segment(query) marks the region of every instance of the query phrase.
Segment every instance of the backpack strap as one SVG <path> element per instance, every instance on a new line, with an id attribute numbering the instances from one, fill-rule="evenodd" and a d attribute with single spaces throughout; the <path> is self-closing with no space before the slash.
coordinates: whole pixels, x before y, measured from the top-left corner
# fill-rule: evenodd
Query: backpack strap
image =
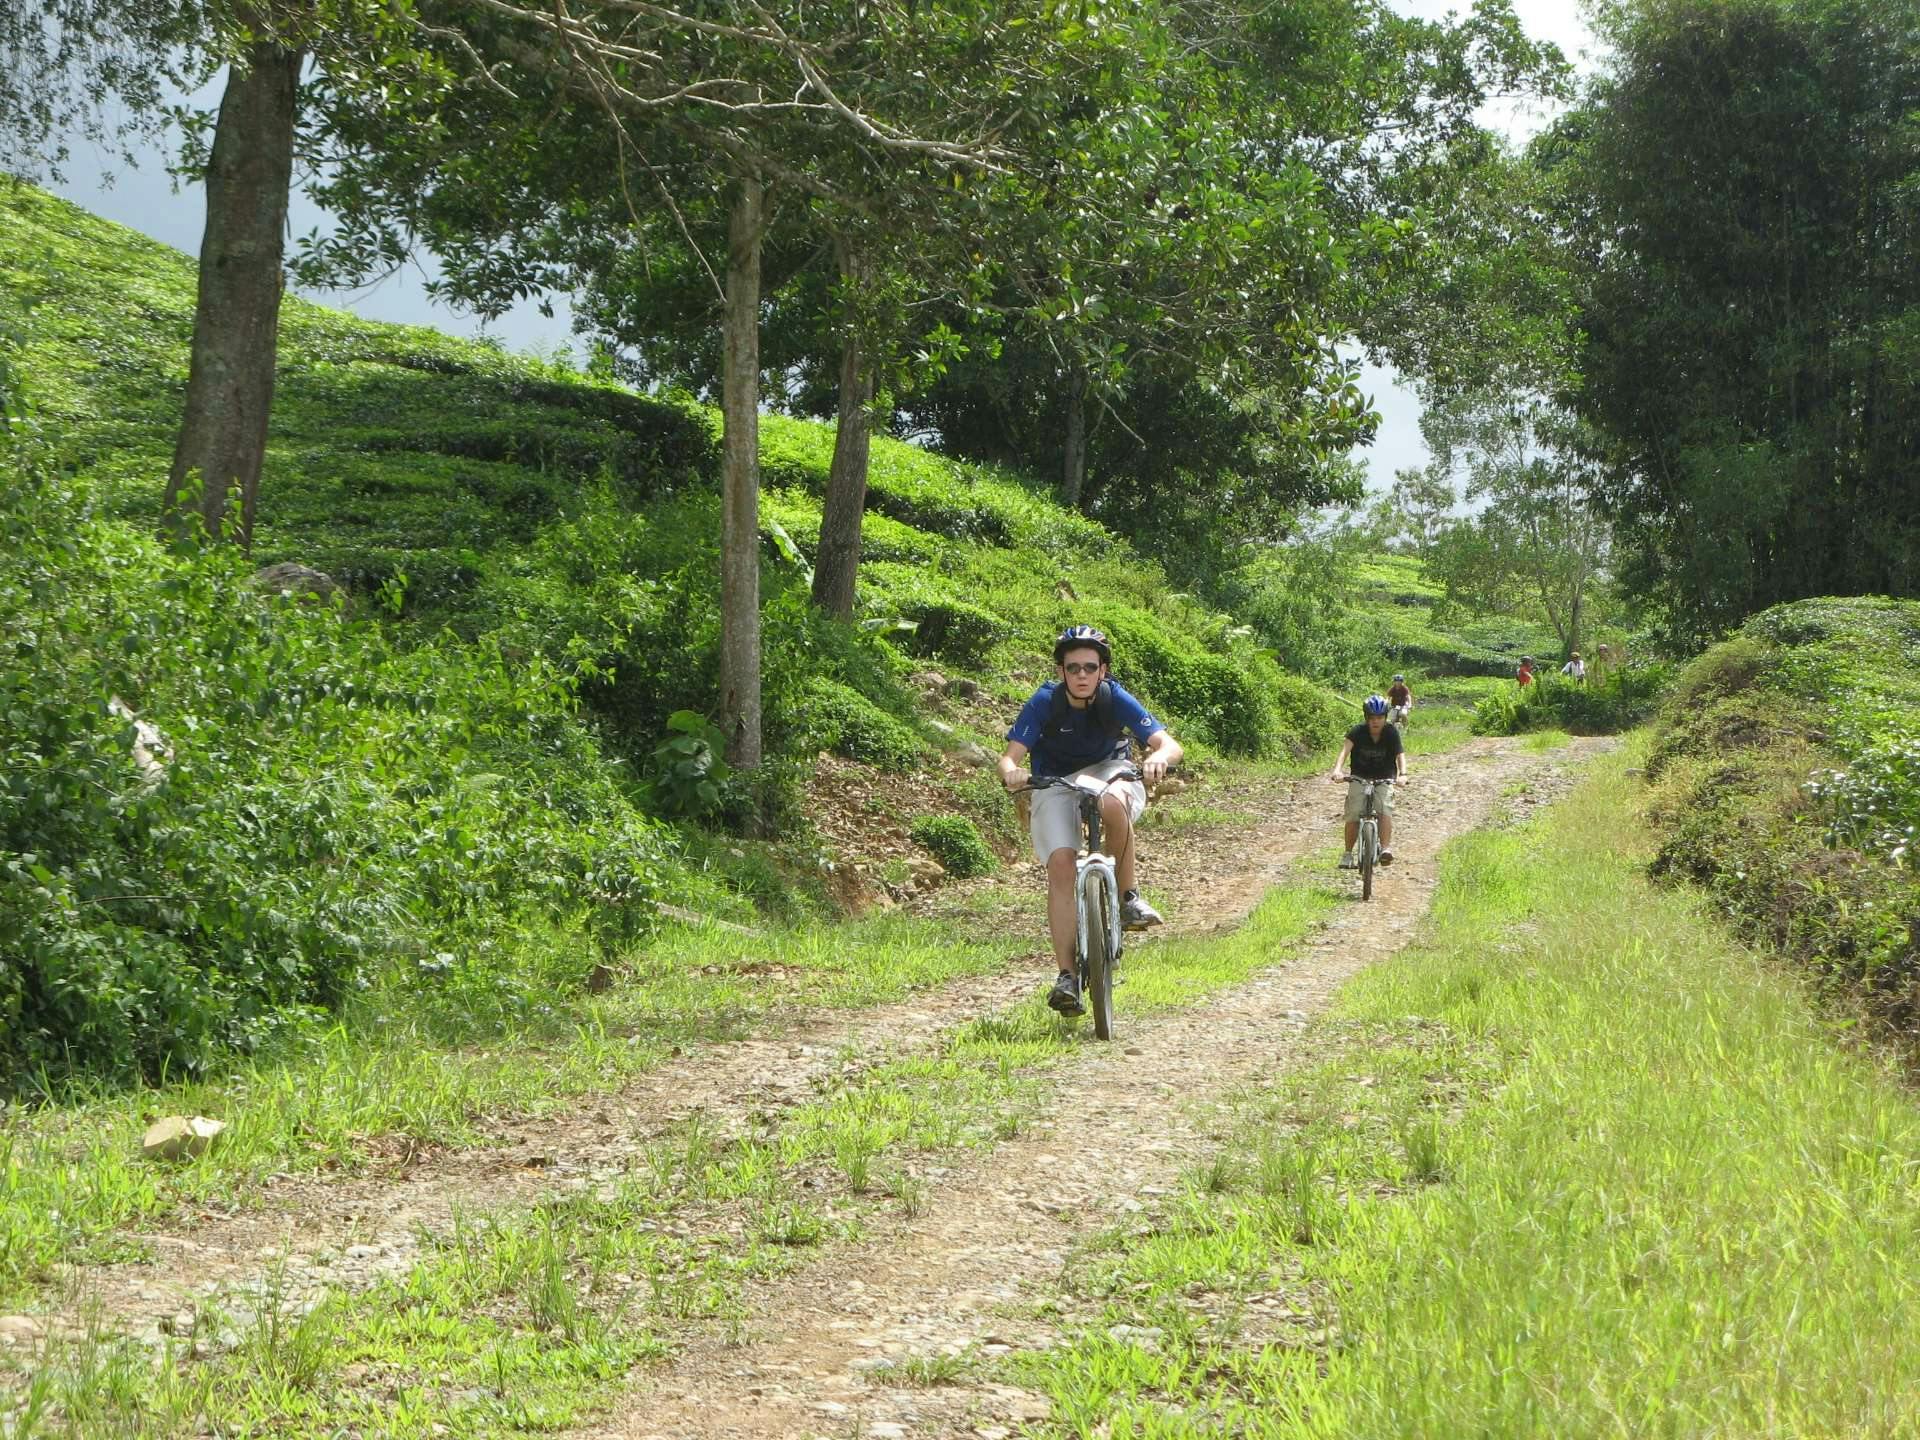
<path id="1" fill-rule="evenodd" d="M 1117 713 L 1117 706 L 1113 698 L 1111 681 L 1102 681 L 1095 691 L 1090 707 L 1096 726 L 1110 739 L 1117 739 L 1124 730 Z M 1048 718 L 1042 729 L 1043 736 L 1051 738 L 1058 735 L 1064 727 L 1072 708 L 1065 683 L 1056 684 L 1050 702 Z"/>

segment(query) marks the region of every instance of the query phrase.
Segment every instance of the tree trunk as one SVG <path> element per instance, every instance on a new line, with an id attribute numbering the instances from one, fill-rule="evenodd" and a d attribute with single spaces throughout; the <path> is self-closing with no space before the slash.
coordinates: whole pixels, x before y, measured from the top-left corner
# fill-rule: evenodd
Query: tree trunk
<path id="1" fill-rule="evenodd" d="M 825 496 L 812 593 L 816 605 L 842 619 L 852 618 L 861 545 L 861 528 L 868 482 L 870 450 L 870 408 L 874 383 L 857 335 L 850 327 L 843 337 L 835 446 Z M 865 268 L 849 244 L 835 239 L 843 282 L 851 289 L 864 282 Z"/>
<path id="2" fill-rule="evenodd" d="M 1083 369 L 1075 366 L 1068 378 L 1067 401 L 1061 494 L 1062 503 L 1069 508 L 1079 508 L 1086 476 L 1087 451 L 1086 400 L 1088 381 Z"/>
<path id="3" fill-rule="evenodd" d="M 241 508 L 236 535 L 243 548 L 250 546 L 273 393 L 298 84 L 304 54 L 259 41 L 231 68 L 219 113 L 206 181 L 206 224 L 199 260 L 198 292 L 184 415 L 163 499 L 163 531 L 177 541 L 223 535 L 230 495 L 237 491 Z"/>
<path id="4" fill-rule="evenodd" d="M 731 203 L 724 331 L 720 696 L 722 729 L 727 737 L 727 758 L 736 768 L 754 769 L 762 760 L 760 627 L 758 573 L 758 426 L 760 271 L 764 194 L 759 176 L 739 180 Z"/>

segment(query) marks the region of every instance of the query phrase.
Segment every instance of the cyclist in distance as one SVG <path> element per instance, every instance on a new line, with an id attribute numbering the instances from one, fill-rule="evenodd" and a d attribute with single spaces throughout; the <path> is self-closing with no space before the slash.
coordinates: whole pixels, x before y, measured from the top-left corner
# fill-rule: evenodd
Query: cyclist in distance
<path id="1" fill-rule="evenodd" d="M 1410 715 L 1414 697 L 1402 674 L 1396 673 L 1392 679 L 1392 684 L 1386 694 L 1390 705 L 1388 720 L 1397 727 L 1405 722 Z"/>
<path id="2" fill-rule="evenodd" d="M 1114 857 L 1124 927 L 1139 930 L 1159 923 L 1162 917 L 1138 894 L 1132 831 L 1146 804 L 1146 787 L 1140 780 L 1119 777 L 1130 764 L 1130 736 L 1146 747 L 1140 770 L 1147 784 L 1156 783 L 1183 757 L 1182 747 L 1139 701 L 1110 679 L 1111 650 L 1106 636 L 1093 626 L 1071 625 L 1059 636 L 1054 648 L 1057 679 L 1039 687 L 1027 701 L 1007 736 L 1008 746 L 998 762 L 999 777 L 1010 794 L 1028 784 L 1020 763 L 1031 755 L 1031 774 L 1104 781 L 1101 808 L 1103 849 Z M 1034 855 L 1047 869 L 1049 932 L 1058 975 L 1048 998 L 1049 1007 L 1065 1015 L 1083 1014 L 1075 957 L 1077 922 L 1075 883 L 1082 828 L 1075 790 L 1056 786 L 1035 792 L 1028 819 Z"/>
<path id="3" fill-rule="evenodd" d="M 1516 672 L 1515 678 L 1518 685 L 1523 688 L 1532 683 L 1534 676 L 1534 662 L 1532 656 L 1523 656 Z"/>
<path id="4" fill-rule="evenodd" d="M 1363 701 L 1364 722 L 1348 731 L 1331 775 L 1336 783 L 1351 779 L 1381 781 L 1374 796 L 1380 836 L 1379 864 L 1392 864 L 1392 794 L 1395 781 L 1405 781 L 1405 755 L 1398 729 L 1387 721 L 1388 700 L 1376 694 Z M 1363 787 L 1348 783 L 1345 809 L 1344 852 L 1338 868 L 1351 869 L 1357 866 L 1354 850 L 1364 805 Z"/>

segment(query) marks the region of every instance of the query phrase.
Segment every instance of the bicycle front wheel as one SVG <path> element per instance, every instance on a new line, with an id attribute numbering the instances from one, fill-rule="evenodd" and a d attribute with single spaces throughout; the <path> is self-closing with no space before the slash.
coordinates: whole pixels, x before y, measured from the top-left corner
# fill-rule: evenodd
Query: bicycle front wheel
<path id="1" fill-rule="evenodd" d="M 1360 865 L 1363 901 L 1371 901 L 1374 871 L 1378 847 L 1377 832 L 1371 821 L 1362 826 Z"/>
<path id="2" fill-rule="evenodd" d="M 1086 926 L 1086 953 L 1084 959 L 1083 989 L 1091 1010 L 1096 1039 L 1111 1040 L 1113 1033 L 1112 978 L 1115 934 L 1112 928 L 1114 919 L 1110 881 L 1102 875 L 1083 891 L 1084 901 L 1089 907 Z"/>

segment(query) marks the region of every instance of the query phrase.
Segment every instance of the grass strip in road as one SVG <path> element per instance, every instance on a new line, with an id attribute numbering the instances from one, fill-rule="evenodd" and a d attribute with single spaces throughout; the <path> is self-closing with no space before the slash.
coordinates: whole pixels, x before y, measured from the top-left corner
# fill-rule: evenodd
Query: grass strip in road
<path id="1" fill-rule="evenodd" d="M 1153 1222 L 1104 1236 L 1079 1259 L 1055 1302 L 1072 1337 L 1062 1348 L 1012 1360 L 1012 1373 L 1055 1399 L 1046 1434 L 1120 1436 L 1771 1436 L 1912 1434 L 1920 1381 L 1920 1337 L 1906 1321 L 1920 1297 L 1920 1106 L 1889 1074 L 1837 1043 L 1791 980 L 1734 944 L 1689 896 L 1650 886 L 1628 755 L 1613 756 L 1571 799 L 1524 828 L 1478 832 L 1448 847 L 1434 916 L 1423 942 L 1360 977 L 1310 1035 L 1311 1067 L 1238 1100 L 1227 1145 Z"/>
<path id="2" fill-rule="evenodd" d="M 635 1366 L 660 1355 L 694 1322 L 736 1329 L 746 1322 L 740 1288 L 830 1240 L 858 1241 L 864 1225 L 885 1206 L 916 1213 L 933 1192 L 928 1166 L 1019 1133 L 1047 1105 L 1047 1072 L 1091 1044 L 1086 1024 L 1062 1022 L 1045 1008 L 1038 974 L 1032 1000 L 952 1028 L 929 1055 L 847 1058 L 840 1080 L 814 1100 L 725 1136 L 698 1119 L 647 1148 L 624 1169 L 522 1211 L 493 1216 L 431 1239 L 411 1269 L 359 1293 L 334 1293 L 312 1306 L 282 1276 L 266 1293 L 206 1307 L 169 1352 L 106 1336 L 61 1340 L 34 1356 L 0 1354 L 0 1432 L 17 1440 L 70 1433 L 129 1440 L 191 1435 L 318 1437 L 354 1434 L 468 1440 L 563 1429 L 610 1400 Z M 1335 901 L 1332 892 L 1306 881 L 1275 891 L 1242 928 L 1223 938 L 1167 940 L 1140 946 L 1128 957 L 1120 1023 L 1190 1004 L 1284 960 Z"/>

